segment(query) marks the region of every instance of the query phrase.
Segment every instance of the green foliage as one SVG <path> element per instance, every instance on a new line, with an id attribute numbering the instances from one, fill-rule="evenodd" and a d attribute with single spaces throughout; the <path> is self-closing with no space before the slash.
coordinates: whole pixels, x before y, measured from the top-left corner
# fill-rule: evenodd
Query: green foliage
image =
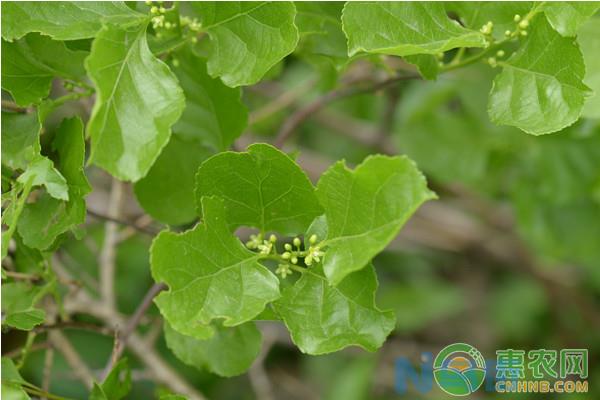
<path id="1" fill-rule="evenodd" d="M 468 275 L 451 269 L 460 257 L 466 265 L 497 266 L 511 257 L 490 261 L 477 252 L 479 240 L 485 256 L 520 238 L 532 254 L 525 258 L 547 286 L 562 279 L 537 271 L 537 263 L 571 263 L 594 296 L 599 291 L 600 183 L 600 42 L 599 3 L 539 2 L 199 2 L 2 2 L 2 326 L 7 335 L 26 330 L 27 340 L 16 362 L 2 357 L 2 397 L 18 399 L 57 398 L 29 382 L 41 381 L 40 362 L 27 369 L 33 343 L 61 322 L 114 328 L 107 314 L 119 319 L 143 306 L 128 340 L 139 341 L 140 333 L 159 329 L 164 337 L 147 357 L 133 346 L 132 368 L 146 366 L 170 353 L 168 362 L 210 386 L 219 381 L 197 370 L 229 378 L 246 372 L 261 353 L 263 321 L 285 327 L 300 352 L 317 356 L 356 346 L 372 352 L 380 348 L 394 330 L 422 339 L 422 330 L 467 311 L 470 304 L 461 285 Z M 496 316 L 495 333 L 506 340 L 526 340 L 543 333 L 544 313 L 553 307 L 545 287 L 536 281 L 492 277 L 482 290 L 490 292 L 488 303 L 476 304 Z M 430 225 L 435 250 L 409 246 L 416 256 L 384 252 L 423 203 L 441 197 L 441 208 L 460 203 L 463 195 L 512 213 L 517 237 L 496 241 L 480 238 L 475 227 L 489 223 L 492 234 L 509 229 L 475 200 L 475 217 L 463 222 L 470 204 L 446 216 L 433 204 L 416 221 Z M 130 398 L 181 399 L 153 385 L 137 385 L 125 360 L 119 360 L 103 382 L 69 390 L 94 400 Z M 374 357 L 332 368 L 354 382 L 346 388 L 326 386 L 324 398 L 369 397 L 366 375 L 374 371 Z M 125 204 L 118 216 L 100 214 L 108 179 L 130 182 L 138 204 Z M 107 302 L 106 273 L 116 268 L 114 308 Z M 111 338 L 103 337 L 85 350 L 108 351 Z M 521 318 L 513 318 L 502 299 L 512 296 L 509 309 L 523 309 Z M 157 294 L 152 303 L 142 295 L 153 282 Z M 423 232 L 413 227 L 408 242 L 422 240 Z M 103 368 L 109 355 L 105 353 L 92 367 Z M 103 229 L 97 218 L 113 221 Z M 67 365 L 61 355 L 55 364 Z"/>
<path id="2" fill-rule="evenodd" d="M 171 133 L 170 128 L 179 118 L 184 108 L 184 97 L 175 77 L 168 67 L 151 53 L 146 40 L 146 23 L 128 28 L 121 28 L 107 24 L 98 34 L 93 43 L 90 55 L 86 60 L 86 68 L 98 91 L 97 99 L 86 132 L 91 138 L 91 161 L 105 169 L 118 178 L 125 180 L 136 181 L 145 176 L 163 148 L 168 142 Z"/>

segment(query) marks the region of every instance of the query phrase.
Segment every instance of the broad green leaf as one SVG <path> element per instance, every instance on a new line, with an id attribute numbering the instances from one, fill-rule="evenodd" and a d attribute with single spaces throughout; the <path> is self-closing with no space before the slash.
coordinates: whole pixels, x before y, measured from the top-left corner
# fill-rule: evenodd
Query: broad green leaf
<path id="1" fill-rule="evenodd" d="M 145 176 L 167 142 L 171 134 L 170 128 L 178 119 L 184 107 L 185 99 L 174 75 L 165 64 L 154 56 L 149 50 L 146 39 L 146 24 L 125 29 L 110 25 L 103 28 L 93 42 L 91 54 L 86 60 L 86 68 L 97 89 L 97 98 L 87 129 L 88 134 L 91 138 L 91 150 L 90 161 L 105 169 L 114 176 L 122 180 L 136 181 Z"/>
<path id="2" fill-rule="evenodd" d="M 51 246 L 57 236 L 84 222 L 86 214 L 86 206 L 84 197 L 92 190 L 83 171 L 85 155 L 85 144 L 83 134 L 83 124 L 79 118 L 64 119 L 57 131 L 53 144 L 58 156 L 57 169 L 67 181 L 69 202 L 53 198 L 44 194 L 33 203 L 26 204 L 18 224 L 18 231 L 27 246 L 43 250 Z"/>
<path id="3" fill-rule="evenodd" d="M 374 301 L 377 282 L 374 268 L 369 265 L 360 271 L 350 274 L 336 286 L 331 286 L 319 267 L 307 269 L 293 286 L 283 291 L 281 299 L 274 303 L 276 310 L 282 317 L 291 334 L 292 339 L 302 352 L 315 355 L 337 351 L 349 346 L 359 346 L 369 351 L 374 351 L 381 346 L 396 324 L 393 312 L 378 310 Z"/>
<path id="4" fill-rule="evenodd" d="M 586 71 L 584 83 L 594 91 L 594 95 L 590 98 L 588 98 L 583 109 L 582 116 L 588 118 L 600 118 L 600 18 L 593 18 L 586 23 L 579 29 L 577 39 L 581 49 L 585 63 Z"/>
<path id="5" fill-rule="evenodd" d="M 255 84 L 278 62 L 293 51 L 298 41 L 298 33 L 294 21 L 296 12 L 292 2 L 232 2 L 219 3 L 215 2 L 197 2 L 192 4 L 201 19 L 203 31 L 207 32 L 210 38 L 208 64 L 208 71 L 211 76 L 221 78 L 226 85 L 233 87 Z"/>
<path id="6" fill-rule="evenodd" d="M 544 2 L 541 6 L 549 22 L 555 30 L 564 36 L 576 36 L 580 27 L 600 9 L 600 2 L 595 1 L 583 2 L 564 1 L 562 2 Z"/>
<path id="7" fill-rule="evenodd" d="M 32 103 L 36 104 L 49 95 L 52 81 L 55 77 L 60 77 L 77 80 L 86 75 L 82 64 L 87 53 L 82 51 L 74 51 L 67 48 L 63 42 L 53 40 L 35 33 L 26 36 L 18 41 L 2 43 L 2 88 L 10 92 L 16 103 L 22 106 L 26 106 Z"/>
<path id="8" fill-rule="evenodd" d="M 240 153 L 226 152 L 215 155 L 204 162 L 200 167 L 196 176 L 196 199 L 198 206 L 203 196 L 217 196 L 224 199 L 227 215 L 227 221 L 232 228 L 243 226 L 256 227 L 263 232 L 272 231 L 291 235 L 305 232 L 314 218 L 323 212 L 314 192 L 314 188 L 306 175 L 294 161 L 287 155 L 267 144 L 255 144 L 248 147 L 247 152 Z"/>
<path id="9" fill-rule="evenodd" d="M 88 400 L 119 400 L 127 396 L 131 389 L 131 373 L 126 359 L 122 359 L 116 363 L 101 385 L 95 383 Z"/>
<path id="10" fill-rule="evenodd" d="M 505 2 L 501 1 L 470 2 L 456 1 L 444 3 L 447 12 L 455 13 L 465 27 L 476 30 L 480 29 L 489 22 L 493 23 L 492 35 L 496 40 L 505 39 L 505 31 L 514 31 L 518 25 L 514 20 L 515 15 L 526 16 L 532 9 L 535 3 L 527 1 L 509 1 Z"/>
<path id="11" fill-rule="evenodd" d="M 403 56 L 418 54 L 435 54 L 459 47 L 482 47 L 486 44 L 484 37 L 480 32 L 463 28 L 456 22 L 449 19 L 442 3 L 422 2 L 347 2 L 342 15 L 344 33 L 348 38 L 348 51 L 350 56 L 362 52 Z"/>
<path id="12" fill-rule="evenodd" d="M 435 198 L 435 194 L 428 189 L 425 178 L 419 171 L 412 160 L 402 157 L 370 156 L 353 171 L 347 168 L 343 161 L 336 163 L 321 176 L 317 188 L 316 194 L 324 208 L 327 222 L 327 238 L 321 245 L 326 248 L 323 264 L 324 273 L 332 284 L 337 285 L 350 273 L 361 269 L 395 237 L 402 226 L 423 202 Z"/>
<path id="13" fill-rule="evenodd" d="M 123 24 L 121 25 L 140 23 L 147 18 L 144 14 L 139 13 L 126 6 L 123 2 L 82 2 L 27 2 L 11 1 L 2 4 L 2 38 L 9 41 L 20 38 L 30 32 L 37 32 L 51 37 L 56 40 L 74 40 L 94 37 L 101 28 L 103 23 Z"/>
<path id="14" fill-rule="evenodd" d="M 163 292 L 156 297 L 155 301 L 162 314 L 172 327 L 179 332 L 200 339 L 207 339 L 214 333 L 214 329 L 208 325 L 214 320 L 223 318 L 223 326 L 228 327 L 239 325 L 252 319 L 264 309 L 265 305 L 279 297 L 279 281 L 270 271 L 258 262 L 260 256 L 246 249 L 240 241 L 230 232 L 227 224 L 225 208 L 222 200 L 212 197 L 206 197 L 202 199 L 203 223 L 184 233 L 178 234 L 165 231 L 158 235 L 154 241 L 151 250 L 151 268 L 153 277 L 156 282 L 164 282 L 169 286 L 169 290 Z"/>
<path id="15" fill-rule="evenodd" d="M 184 363 L 202 370 L 206 369 L 221 376 L 229 377 L 241 374 L 248 370 L 254 360 L 259 355 L 261 344 L 261 334 L 254 324 L 250 322 L 234 327 L 227 328 L 219 327 L 214 327 L 215 333 L 210 339 L 202 340 L 181 334 L 165 323 L 164 328 L 167 347 Z"/>
<path id="16" fill-rule="evenodd" d="M 192 221 L 197 217 L 194 192 L 195 174 L 201 163 L 211 155 L 212 151 L 201 145 L 198 141 L 186 139 L 174 134 L 146 176 L 137 182 L 134 186 L 136 197 L 145 211 L 154 218 L 162 222 L 173 225 L 181 225 Z"/>
<path id="17" fill-rule="evenodd" d="M 66 201 L 69 200 L 68 187 L 66 180 L 55 168 L 51 160 L 43 156 L 37 155 L 28 166 L 24 173 L 19 176 L 17 180 L 21 184 L 25 185 L 30 182 L 32 186 L 44 186 L 46 189 L 49 195 L 57 199 Z"/>
<path id="18" fill-rule="evenodd" d="M 497 124 L 515 126 L 530 134 L 537 135 L 551 133 L 562 129 L 574 123 L 580 117 L 586 96 L 590 96 L 590 89 L 582 82 L 585 72 L 585 66 L 581 52 L 573 39 L 560 36 L 547 22 L 544 18 L 538 16 L 531 23 L 532 27 L 529 34 L 521 47 L 505 62 L 498 63 L 503 67 L 503 71 L 494 79 L 489 101 L 489 113 L 491 120 Z"/>
<path id="19" fill-rule="evenodd" d="M 45 316 L 44 310 L 35 308 L 36 303 L 41 299 L 46 292 L 46 287 L 35 286 L 28 283 L 20 282 L 12 282 L 10 283 L 3 283 L 2 288 L 2 307 L 3 319 L 2 323 L 17 329 L 24 330 L 32 330 L 35 326 L 44 322 Z"/>
<path id="20" fill-rule="evenodd" d="M 24 170 L 40 151 L 39 138 L 41 127 L 36 114 L 34 113 L 12 113 L 2 112 L 1 125 L 2 132 L 1 139 L 1 144 L 2 164 L 7 166 L 12 169 L 19 169 Z"/>
<path id="21" fill-rule="evenodd" d="M 206 71 L 206 61 L 194 55 L 191 51 L 185 49 L 177 53 L 178 66 L 173 68 L 185 93 L 186 101 L 186 106 L 180 119 L 173 127 L 173 132 L 190 139 L 198 140 L 203 144 L 218 151 L 227 150 L 243 131 L 247 122 L 247 110 L 241 100 L 241 89 L 225 86 L 220 80 L 211 78 Z"/>

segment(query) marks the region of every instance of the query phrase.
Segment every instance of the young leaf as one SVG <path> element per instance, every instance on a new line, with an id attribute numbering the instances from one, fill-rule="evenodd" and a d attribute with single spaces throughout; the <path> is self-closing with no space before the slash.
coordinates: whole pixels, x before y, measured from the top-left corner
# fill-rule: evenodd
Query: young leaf
<path id="1" fill-rule="evenodd" d="M 350 274 L 336 286 L 331 286 L 325 277 L 320 267 L 307 269 L 293 286 L 283 291 L 281 299 L 274 303 L 275 309 L 282 317 L 291 334 L 293 340 L 302 352 L 315 355 L 334 352 L 353 345 L 359 346 L 369 351 L 374 351 L 381 346 L 395 325 L 394 312 L 378 310 L 374 302 L 377 281 L 374 269 L 371 264 L 361 270 Z"/>
<path id="2" fill-rule="evenodd" d="M 223 326 L 228 327 L 239 325 L 252 319 L 264 309 L 265 305 L 279 297 L 279 281 L 270 271 L 258 262 L 259 254 L 251 252 L 230 232 L 227 224 L 224 204 L 221 200 L 213 197 L 202 198 L 203 222 L 190 231 L 180 234 L 164 231 L 155 238 L 151 250 L 151 268 L 153 277 L 156 282 L 165 282 L 171 290 L 163 292 L 156 297 L 155 302 L 163 315 L 173 328 L 179 332 L 200 339 L 207 339 L 214 333 L 214 329 L 207 324 L 216 319 L 223 319 Z"/>
<path id="3" fill-rule="evenodd" d="M 541 6 L 549 22 L 555 30 L 564 36 L 576 36 L 581 25 L 582 25 L 600 9 L 600 2 L 578 2 L 566 1 L 564 2 L 544 2 Z"/>
<path id="4" fill-rule="evenodd" d="M 95 383 L 89 398 L 89 400 L 119 400 L 127 396 L 131 389 L 131 373 L 126 359 L 122 359 L 116 363 L 101 385 Z"/>
<path id="5" fill-rule="evenodd" d="M 248 147 L 248 151 L 243 153 L 225 152 L 210 158 L 201 165 L 196 176 L 196 201 L 199 206 L 202 197 L 214 195 L 223 198 L 227 214 L 227 221 L 232 229 L 241 226 L 255 227 L 264 232 L 275 231 L 284 234 L 293 234 L 304 233 L 314 218 L 323 212 L 314 192 L 314 188 L 306 175 L 290 157 L 270 145 L 264 144 L 255 144 Z"/>
<path id="6" fill-rule="evenodd" d="M 247 110 L 241 100 L 241 89 L 225 86 L 220 80 L 211 78 L 206 71 L 206 61 L 194 55 L 190 50 L 185 49 L 176 54 L 179 66 L 173 68 L 184 91 L 186 99 L 186 106 L 180 119 L 173 127 L 173 132 L 189 139 L 199 140 L 202 144 L 218 151 L 227 150 L 245 129 L 247 122 Z"/>
<path id="7" fill-rule="evenodd" d="M 193 337 L 184 335 L 171 328 L 168 323 L 164 323 L 165 339 L 167 346 L 180 360 L 189 365 L 201 369 L 206 369 L 221 376 L 229 377 L 241 374 L 248 370 L 252 363 L 259 354 L 261 345 L 261 335 L 254 323 L 250 322 L 238 326 L 229 328 L 219 327 L 214 327 L 215 333 L 212 337 L 206 340 L 199 340 Z"/>
<path id="8" fill-rule="evenodd" d="M 202 162 L 214 153 L 202 145 L 197 140 L 184 138 L 174 133 L 169 142 L 146 176 L 134 184 L 134 190 L 139 203 L 149 215 L 162 222 L 173 225 L 181 225 L 192 221 L 197 217 L 194 190 L 195 174 Z"/>
<path id="9" fill-rule="evenodd" d="M 39 141 L 39 135 L 41 126 L 35 113 L 8 113 L 2 112 L 1 125 L 2 134 L 1 137 L 1 146 L 2 164 L 7 166 L 12 169 L 19 169 L 24 170 L 33 160 L 40 150 Z"/>
<path id="10" fill-rule="evenodd" d="M 351 56 L 361 52 L 404 56 L 416 54 L 435 54 L 459 47 L 482 47 L 486 44 L 484 37 L 480 32 L 467 29 L 462 27 L 456 22 L 449 19 L 442 3 L 422 2 L 347 2 L 342 17 L 344 31 L 348 39 L 348 54 Z"/>
<path id="11" fill-rule="evenodd" d="M 41 299 L 46 292 L 46 287 L 35 286 L 22 282 L 13 282 L 11 283 L 3 283 L 1 292 L 2 298 L 2 307 L 3 319 L 2 323 L 17 329 L 24 330 L 32 330 L 35 326 L 44 322 L 45 316 L 44 310 L 35 308 L 36 303 Z"/>
<path id="12" fill-rule="evenodd" d="M 87 53 L 82 51 L 74 51 L 67 48 L 63 42 L 55 41 L 35 33 L 26 36 L 18 41 L 10 42 L 2 41 L 2 88 L 10 92 L 17 104 L 22 106 L 26 106 L 32 103 L 36 104 L 49 95 L 52 80 L 56 77 L 62 77 L 76 80 L 86 75 L 82 64 Z"/>
<path id="13" fill-rule="evenodd" d="M 2 373 L 1 380 L 2 380 L 1 387 L 1 398 L 12 400 L 29 400 L 30 398 L 26 392 L 22 389 L 22 385 L 27 384 L 27 383 L 21 376 L 12 360 L 7 357 L 2 357 L 1 362 L 1 369 Z"/>
<path id="14" fill-rule="evenodd" d="M 146 24 L 123 29 L 112 25 L 104 27 L 93 42 L 91 54 L 86 60 L 86 68 L 98 91 L 96 102 L 87 129 L 92 141 L 90 160 L 121 180 L 137 181 L 146 174 L 168 141 L 171 133 L 170 128 L 177 120 L 183 111 L 185 100 L 176 78 L 166 65 L 150 52 L 146 39 Z"/>
<path id="15" fill-rule="evenodd" d="M 488 110 L 491 120 L 497 124 L 515 126 L 530 134 L 537 135 L 551 133 L 562 129 L 574 123 L 580 116 L 586 96 L 590 95 L 590 90 L 583 82 L 585 67 L 581 52 L 573 39 L 560 36 L 548 23 L 545 18 L 537 17 L 532 22 L 532 28 L 523 45 L 505 62 L 499 63 L 504 69 L 494 80 L 490 96 Z"/>
<path id="16" fill-rule="evenodd" d="M 85 144 L 83 134 L 83 124 L 79 118 L 64 119 L 57 131 L 53 145 L 58 154 L 57 169 L 66 180 L 68 187 L 69 202 L 63 201 L 43 194 L 36 202 L 26 204 L 18 224 L 18 231 L 27 246 L 43 250 L 49 247 L 54 241 L 57 236 L 85 221 L 86 211 L 84 196 L 92 190 L 83 171 L 85 152 Z"/>
<path id="17" fill-rule="evenodd" d="M 324 208 L 327 222 L 327 237 L 321 246 L 326 248 L 323 264 L 324 273 L 332 284 L 337 285 L 349 274 L 362 268 L 394 238 L 402 226 L 421 204 L 436 197 L 427 187 L 426 180 L 411 160 L 405 157 L 370 156 L 353 171 L 348 169 L 343 161 L 336 163 L 321 176 L 317 188 L 316 194 Z"/>
<path id="18" fill-rule="evenodd" d="M 259 81 L 267 71 L 295 49 L 298 39 L 298 33 L 294 21 L 296 12 L 292 2 L 232 2 L 223 3 L 209 2 L 196 2 L 192 4 L 202 21 L 202 29 L 210 35 L 208 70 L 209 74 L 214 77 L 220 77 L 226 85 L 233 87 L 253 84 Z"/>
<path id="19" fill-rule="evenodd" d="M 74 40 L 94 37 L 101 28 L 103 23 L 109 23 L 123 25 L 139 23 L 147 18 L 146 15 L 136 12 L 121 2 L 68 2 L 64 1 L 56 2 L 7 2 L 2 5 L 2 38 L 9 41 L 20 38 L 30 32 L 38 32 L 44 35 L 49 36 L 56 40 Z"/>
<path id="20" fill-rule="evenodd" d="M 47 158 L 40 155 L 37 155 L 28 166 L 24 173 L 20 175 L 17 179 L 18 182 L 24 185 L 30 183 L 31 187 L 44 185 L 49 195 L 57 199 L 66 201 L 69 200 L 68 187 L 65 179 L 54 167 L 52 161 Z"/>

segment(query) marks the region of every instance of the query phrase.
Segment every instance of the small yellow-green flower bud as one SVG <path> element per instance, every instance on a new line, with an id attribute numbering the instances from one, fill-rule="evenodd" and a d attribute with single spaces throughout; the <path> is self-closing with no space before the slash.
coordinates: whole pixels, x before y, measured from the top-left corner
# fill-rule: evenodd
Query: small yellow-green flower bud
<path id="1" fill-rule="evenodd" d="M 158 12 L 158 7 L 154 6 L 152 6 L 150 10 L 151 13 L 153 14 L 157 14 Z"/>
<path id="2" fill-rule="evenodd" d="M 296 256 L 294 256 L 291 258 L 291 262 L 294 264 L 297 264 L 298 262 L 298 260 Z"/>
<path id="3" fill-rule="evenodd" d="M 526 19 L 523 20 L 519 22 L 519 27 L 522 29 L 526 29 L 529 25 L 529 21 Z"/>
<path id="4" fill-rule="evenodd" d="M 315 244 L 317 242 L 318 238 L 316 234 L 314 234 L 310 236 L 309 241 L 310 244 Z"/>
<path id="5" fill-rule="evenodd" d="M 287 243 L 285 244 L 284 245 L 285 250 L 290 251 L 292 250 L 292 248 L 291 244 Z"/>
<path id="6" fill-rule="evenodd" d="M 521 36 L 527 36 L 528 34 L 529 33 L 525 30 L 524 30 L 520 32 Z"/>
<path id="7" fill-rule="evenodd" d="M 165 28 L 167 29 L 171 29 L 172 27 L 172 26 L 171 22 L 168 22 L 168 20 L 165 24 Z"/>
<path id="8" fill-rule="evenodd" d="M 165 8 L 161 6 L 159 9 L 159 10 L 161 13 L 165 13 L 166 11 L 166 9 Z"/>
<path id="9" fill-rule="evenodd" d="M 516 14 L 513 19 L 515 22 L 519 22 L 521 20 L 521 16 L 518 14 Z"/>
<path id="10" fill-rule="evenodd" d="M 511 36 L 512 32 L 509 30 L 507 30 L 504 32 L 505 36 Z"/>
<path id="11" fill-rule="evenodd" d="M 179 67 L 180 63 L 178 59 L 176 58 L 175 57 L 172 61 L 173 66 L 175 67 Z"/>
<path id="12" fill-rule="evenodd" d="M 503 50 L 498 50 L 496 54 L 497 58 L 498 56 L 499 58 L 504 57 L 505 53 Z"/>
<path id="13" fill-rule="evenodd" d="M 306 256 L 306 257 L 304 261 L 307 266 L 310 266 L 312 263 L 313 259 L 311 255 L 310 255 Z"/>
<path id="14" fill-rule="evenodd" d="M 299 247 L 300 247 L 301 243 L 301 240 L 297 237 L 293 239 L 293 242 L 294 246 Z"/>
<path id="15" fill-rule="evenodd" d="M 272 234 L 269 236 L 269 240 L 271 243 L 275 243 L 277 240 L 277 239 L 276 235 Z"/>
<path id="16" fill-rule="evenodd" d="M 282 254 L 282 258 L 285 259 L 286 259 L 286 260 L 291 258 L 291 253 L 287 252 L 285 252 Z"/>

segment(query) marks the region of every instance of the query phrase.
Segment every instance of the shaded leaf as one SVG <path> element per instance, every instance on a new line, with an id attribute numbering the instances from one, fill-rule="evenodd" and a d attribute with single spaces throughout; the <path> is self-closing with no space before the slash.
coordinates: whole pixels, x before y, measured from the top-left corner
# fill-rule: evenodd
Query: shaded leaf
<path id="1" fill-rule="evenodd" d="M 44 322 L 45 316 L 44 310 L 35 308 L 36 303 L 46 294 L 47 287 L 36 286 L 23 282 L 13 282 L 9 283 L 3 283 L 2 288 L 2 303 L 3 323 L 14 328 L 22 330 L 32 330 L 35 326 Z"/>
<path id="2" fill-rule="evenodd" d="M 121 359 L 115 364 L 110 372 L 101 385 L 95 383 L 89 398 L 91 400 L 119 400 L 125 397 L 130 392 L 132 383 L 131 382 L 131 373 L 126 359 Z"/>
<path id="3" fill-rule="evenodd" d="M 26 106 L 32 103 L 36 104 L 49 95 L 52 81 L 55 77 L 60 77 L 77 80 L 86 75 L 82 64 L 87 53 L 82 51 L 74 51 L 67 48 L 63 42 L 53 40 L 35 33 L 26 36 L 18 41 L 2 43 L 2 88 L 10 92 L 17 104 L 22 106 Z"/>
<path id="4" fill-rule="evenodd" d="M 166 323 L 164 324 L 166 344 L 177 357 L 185 363 L 200 369 L 206 369 L 221 376 L 230 377 L 244 373 L 259 354 L 261 345 L 261 334 L 254 324 L 250 322 L 234 327 L 226 328 L 214 326 L 215 334 L 209 339 L 201 340 L 178 333 Z"/>
<path id="5" fill-rule="evenodd" d="M 35 113 L 12 113 L 2 112 L 1 125 L 2 132 L 1 139 L 2 164 L 14 169 L 19 169 L 24 170 L 40 151 L 39 141 L 39 137 L 41 126 Z"/>
<path id="6" fill-rule="evenodd" d="M 561 2 L 545 2 L 541 6 L 549 22 L 555 30 L 564 36 L 576 36 L 580 27 L 600 9 L 600 3 L 596 2 L 582 2 L 565 1 Z"/>
<path id="7" fill-rule="evenodd" d="M 198 140 L 204 145 L 219 151 L 227 150 L 235 140 L 241 135 L 247 124 L 247 110 L 241 99 L 241 89 L 236 89 L 225 86 L 220 80 L 211 78 L 206 71 L 206 61 L 196 56 L 189 50 L 178 52 L 177 57 L 180 66 L 173 68 L 183 89 L 186 99 L 186 106 L 180 119 L 173 127 L 173 132 L 178 134 L 187 139 Z"/>

